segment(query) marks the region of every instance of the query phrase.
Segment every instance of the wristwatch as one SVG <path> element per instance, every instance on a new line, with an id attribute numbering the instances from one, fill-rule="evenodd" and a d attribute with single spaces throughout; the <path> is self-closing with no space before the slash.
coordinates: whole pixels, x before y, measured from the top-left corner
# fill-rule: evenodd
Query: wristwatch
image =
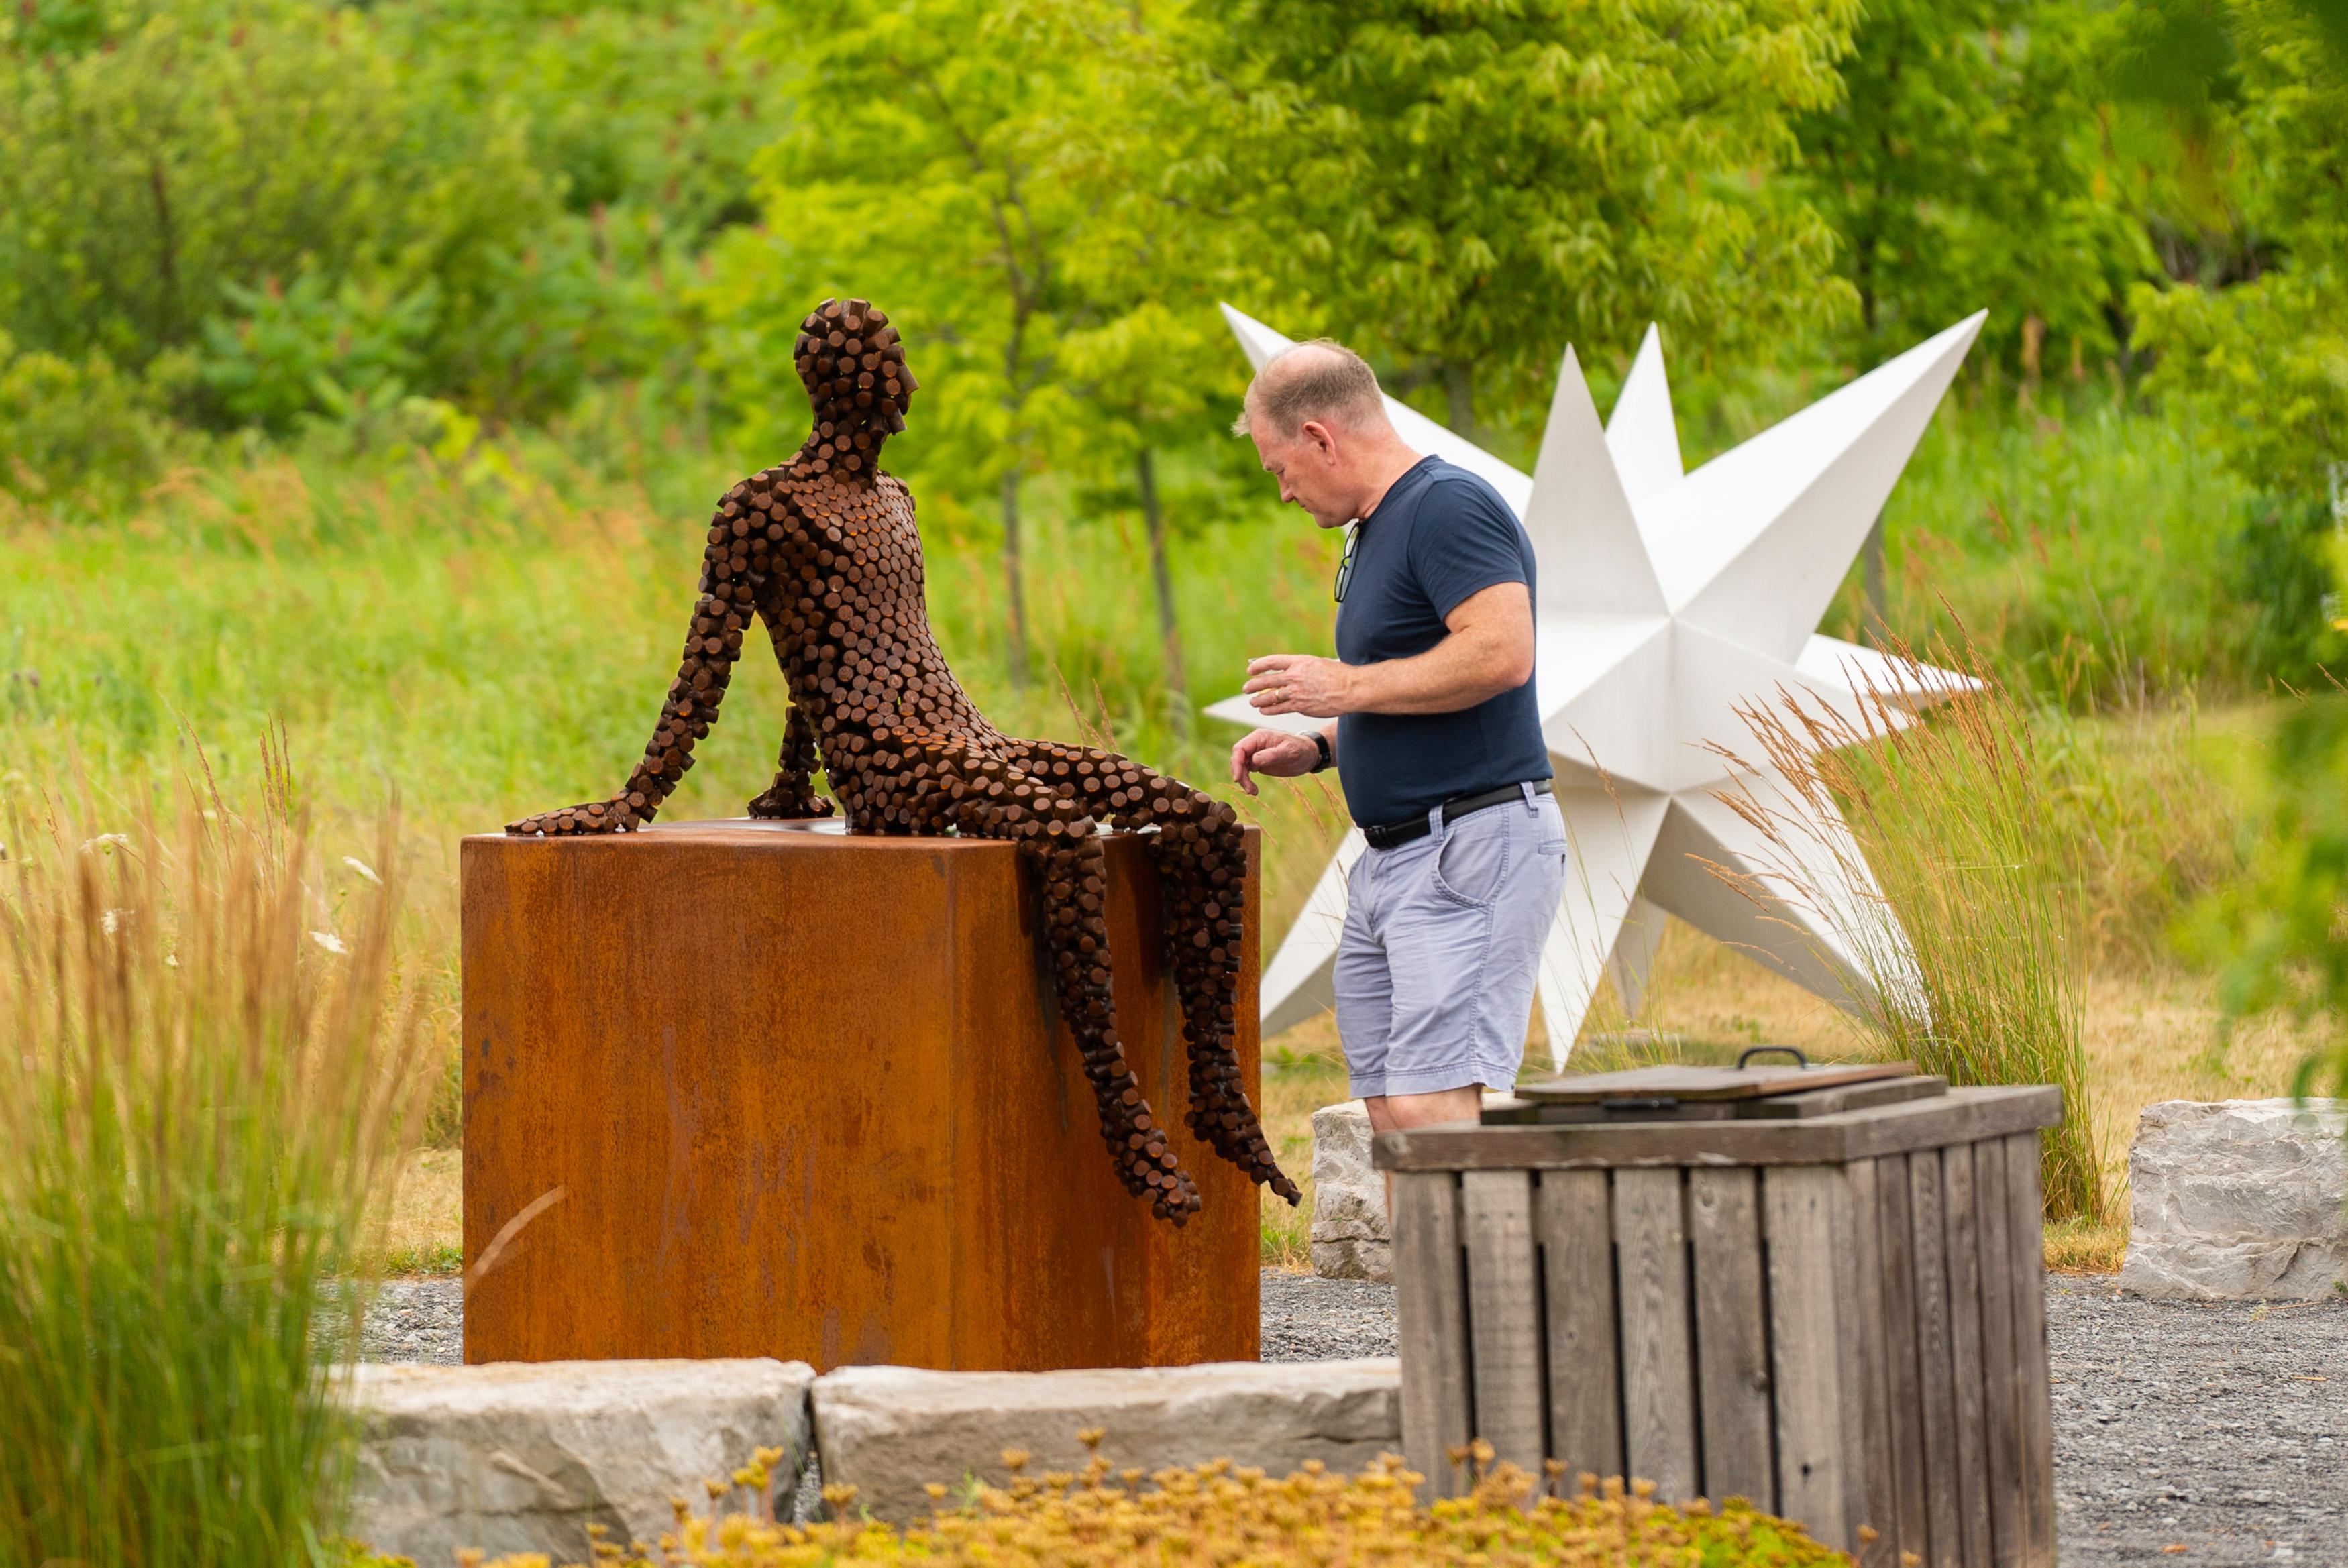
<path id="1" fill-rule="evenodd" d="M 1324 771 L 1334 765 L 1334 753 L 1325 731 L 1316 730 L 1313 733 L 1317 753 L 1316 760 L 1309 771 L 1315 774 Z"/>

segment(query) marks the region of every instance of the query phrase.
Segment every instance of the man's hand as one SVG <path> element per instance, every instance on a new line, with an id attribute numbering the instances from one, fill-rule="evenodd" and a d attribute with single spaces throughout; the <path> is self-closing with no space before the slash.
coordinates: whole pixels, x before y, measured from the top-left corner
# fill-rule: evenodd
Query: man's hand
<path id="1" fill-rule="evenodd" d="M 1356 710 L 1354 695 L 1358 675 L 1356 668 L 1335 660 L 1299 654 L 1271 654 L 1251 661 L 1244 692 L 1251 694 L 1251 705 L 1263 714 L 1299 713 L 1316 718 L 1334 718 Z"/>
<path id="2" fill-rule="evenodd" d="M 1251 796 L 1259 793 L 1251 776 L 1251 771 L 1271 776 L 1294 777 L 1309 773 L 1318 759 L 1318 747 L 1311 735 L 1300 735 L 1272 729 L 1260 729 L 1250 733 L 1234 745 L 1231 755 L 1232 779 Z"/>

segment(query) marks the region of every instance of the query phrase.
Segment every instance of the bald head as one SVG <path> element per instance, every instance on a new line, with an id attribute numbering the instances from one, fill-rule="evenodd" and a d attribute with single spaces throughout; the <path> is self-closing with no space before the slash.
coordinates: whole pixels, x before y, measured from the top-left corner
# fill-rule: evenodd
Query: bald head
<path id="1" fill-rule="evenodd" d="M 1244 411 L 1233 429 L 1252 438 L 1262 466 L 1280 484 L 1282 499 L 1305 508 L 1322 528 L 1334 528 L 1368 515 L 1394 480 L 1420 459 L 1404 442 L 1388 418 L 1375 374 L 1360 356 L 1338 343 L 1317 339 L 1288 348 L 1264 362 L 1249 388 Z"/>
<path id="2" fill-rule="evenodd" d="M 1328 339 L 1317 339 L 1291 346 L 1273 355 L 1259 369 L 1247 392 L 1243 412 L 1234 425 L 1234 433 L 1282 442 L 1293 441 L 1307 422 L 1317 422 L 1331 428 L 1368 435 L 1391 434 L 1376 377 L 1368 364 L 1351 350 Z"/>

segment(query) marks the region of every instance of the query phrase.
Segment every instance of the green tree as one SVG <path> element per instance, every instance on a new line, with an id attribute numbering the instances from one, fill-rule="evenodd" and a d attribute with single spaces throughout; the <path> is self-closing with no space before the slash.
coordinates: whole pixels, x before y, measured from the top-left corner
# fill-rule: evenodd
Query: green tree
<path id="1" fill-rule="evenodd" d="M 1069 262 L 1097 211 L 1086 186 L 1073 178 L 1108 51 L 1131 32 L 1129 13 L 1106 0 L 912 0 L 883 9 L 830 0 L 797 11 L 771 46 L 798 69 L 803 118 L 759 165 L 765 231 L 719 246 L 718 279 L 707 292 L 716 364 L 760 445 L 796 439 L 789 341 L 804 310 L 826 294 L 874 299 L 905 328 L 923 389 L 919 441 L 905 459 L 966 500 L 991 491 L 999 516 L 1011 681 L 1023 688 L 1030 678 L 1022 512 L 1022 481 L 1073 440 L 1080 419 L 1058 357 L 1064 333 L 1099 314 L 1075 283 Z"/>
<path id="2" fill-rule="evenodd" d="M 2222 291 L 2189 284 L 2137 291 L 2145 343 L 2160 355 L 2148 386 L 2161 397 L 2196 405 L 2232 465 L 2285 509 L 2336 518 L 2348 449 L 2348 277 L 2342 259 L 2348 238 L 2348 16 L 2336 0 L 2226 0 L 2240 87 L 2239 130 L 2261 171 L 2247 196 L 2250 214 L 2274 241 L 2275 270 Z M 2277 804 L 2246 884 L 2202 911 L 2201 944 L 2229 958 L 2225 995 L 2230 1018 L 2277 1002 L 2348 1021 L 2348 702 L 2334 692 L 2298 705 L 2282 723 L 2269 769 Z M 2348 1038 L 2336 1033 L 2331 1049 L 2309 1057 L 2300 1084 L 2348 1097 Z M 2348 591 L 2348 547 L 2331 537 L 2335 583 Z"/>
<path id="3" fill-rule="evenodd" d="M 1667 0 L 1632 8 L 1570 0 L 1244 0 L 1211 38 L 1194 90 L 1199 119 L 1212 123 L 1221 150 L 1198 169 L 1200 188 L 1248 223 L 1275 275 L 1282 322 L 1322 327 L 1389 360 L 1400 388 L 1439 385 L 1452 427 L 1473 436 L 1486 418 L 1538 420 L 1566 343 L 1628 346 L 1649 320 L 1662 322 L 1684 356 L 1713 352 L 1835 313 L 1849 296 L 1831 278 L 1832 231 L 1790 198 L 1780 176 L 1796 150 L 1794 117 L 1830 105 L 1841 90 L 1834 69 L 1858 15 L 1857 0 Z"/>
<path id="4" fill-rule="evenodd" d="M 547 210 L 547 186 L 530 168 L 515 126 L 493 106 L 459 118 L 421 112 L 375 24 L 360 14 L 282 0 L 127 15 L 121 31 L 83 53 L 35 52 L 57 36 L 28 26 L 0 36 L 0 322 L 26 347 L 77 358 L 94 350 L 133 370 L 197 340 L 205 320 L 228 309 L 223 287 L 320 272 L 331 290 L 348 279 L 381 282 L 401 297 L 429 279 L 453 321 L 478 302 L 488 255 L 516 241 Z"/>
<path id="5" fill-rule="evenodd" d="M 1177 729 L 1188 734 L 1192 720 L 1192 703 L 1180 630 L 1169 545 L 1177 528 L 1169 517 L 1166 459 L 1219 439 L 1244 389 L 1244 364 L 1211 305 L 1172 308 L 1159 300 L 1128 301 L 1097 325 L 1074 331 L 1064 339 L 1062 359 L 1084 417 L 1083 438 L 1068 456 L 1093 504 L 1132 508 L 1141 516 L 1150 560 L 1164 685 Z"/>
<path id="6" fill-rule="evenodd" d="M 1906 345 L 1984 306 L 1993 310 L 1988 343 L 2035 376 L 2049 345 L 2075 361 L 2110 352 L 2114 310 L 2128 284 L 2156 265 L 2141 228 L 2123 208 L 2103 160 L 2097 87 L 2113 30 L 2100 13 L 2063 0 L 1871 0 L 1843 67 L 1844 100 L 1801 120 L 1802 159 L 1810 200 L 1838 231 L 1839 264 L 1859 299 L 1860 329 L 1869 357 Z"/>

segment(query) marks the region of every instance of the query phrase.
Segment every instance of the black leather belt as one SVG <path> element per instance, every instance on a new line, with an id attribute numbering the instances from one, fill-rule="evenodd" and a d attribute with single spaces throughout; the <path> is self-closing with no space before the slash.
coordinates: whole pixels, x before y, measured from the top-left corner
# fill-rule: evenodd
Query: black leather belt
<path id="1" fill-rule="evenodd" d="M 1422 815 L 1395 823 L 1363 827 L 1364 837 L 1373 848 L 1392 849 L 1421 838 L 1432 831 L 1426 816 Z M 1472 813 L 1523 798 L 1523 784 L 1510 784 L 1476 794 L 1454 798 L 1442 805 L 1442 818 L 1447 825 Z M 1531 788 L 1536 794 L 1552 794 L 1552 782 L 1545 779 L 1533 783 Z"/>

